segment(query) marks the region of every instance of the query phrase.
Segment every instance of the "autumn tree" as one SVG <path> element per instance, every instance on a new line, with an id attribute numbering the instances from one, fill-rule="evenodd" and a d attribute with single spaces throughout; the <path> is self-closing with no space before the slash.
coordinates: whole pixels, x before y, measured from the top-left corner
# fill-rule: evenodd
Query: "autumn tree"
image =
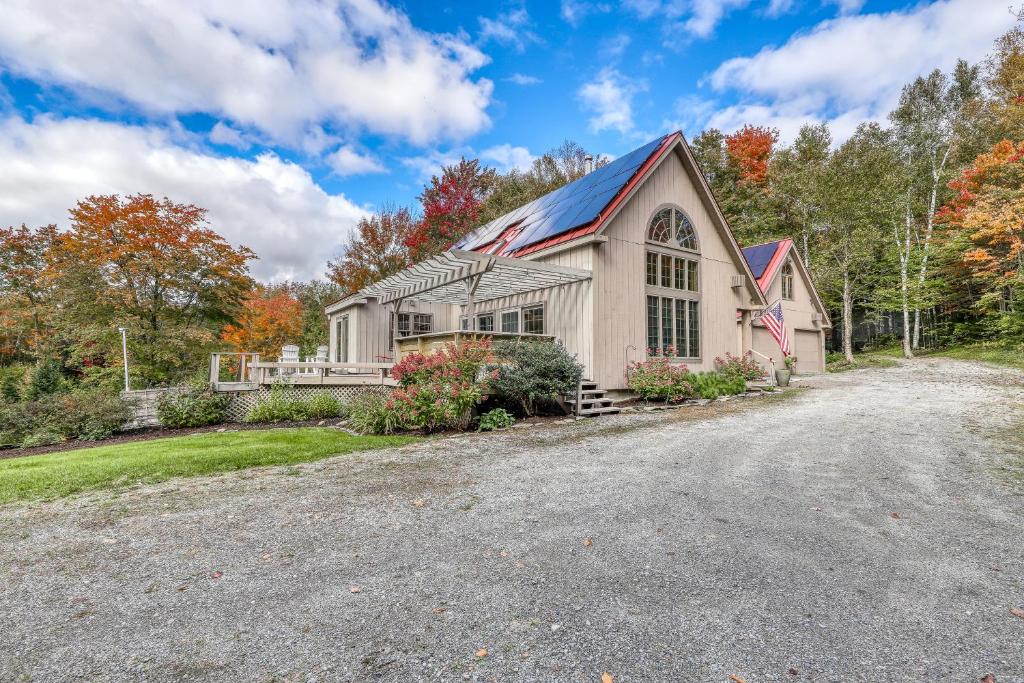
<path id="1" fill-rule="evenodd" d="M 50 224 L 33 230 L 24 225 L 18 228 L 0 228 L 0 308 L 4 323 L 0 335 L 0 354 L 11 356 L 18 354 L 24 355 L 32 349 L 36 350 L 46 340 L 53 289 L 52 281 L 47 272 L 47 256 L 58 234 L 56 226 Z"/>
<path id="2" fill-rule="evenodd" d="M 78 355 L 95 352 L 96 348 L 108 349 L 107 357 L 120 358 L 117 326 L 128 327 L 130 351 L 136 372 L 145 383 L 164 383 L 201 365 L 220 328 L 229 321 L 252 284 L 246 265 L 255 255 L 246 247 L 233 247 L 207 226 L 205 209 L 141 194 L 124 197 L 116 195 L 88 197 L 71 210 L 71 229 L 60 236 L 47 258 L 60 295 L 61 320 L 65 334 L 73 337 Z"/>
<path id="3" fill-rule="evenodd" d="M 995 41 L 995 48 L 984 64 L 984 81 L 987 89 L 986 123 L 990 130 L 990 137 L 995 140 L 1001 139 L 1024 140 L 1024 30 L 1019 24 Z"/>
<path id="4" fill-rule="evenodd" d="M 259 353 L 265 357 L 279 355 L 283 345 L 296 343 L 303 332 L 303 306 L 291 293 L 287 287 L 269 288 L 257 285 L 242 300 L 240 312 L 235 315 L 235 322 L 225 325 L 220 338 L 237 351 Z"/>
<path id="5" fill-rule="evenodd" d="M 819 187 L 830 153 L 832 138 L 827 123 L 803 125 L 792 145 L 778 149 L 771 160 L 772 170 L 770 177 L 771 189 L 779 215 L 780 223 L 785 234 L 779 235 L 790 237 L 797 241 L 803 261 L 808 268 L 813 268 L 812 249 L 816 247 L 815 236 L 819 227 L 821 211 Z"/>
<path id="6" fill-rule="evenodd" d="M 764 184 L 768 178 L 768 166 L 774 146 L 778 139 L 778 131 L 768 128 L 752 126 L 748 124 L 734 133 L 725 137 L 724 142 L 731 163 L 736 165 L 740 182 L 756 184 Z"/>
<path id="7" fill-rule="evenodd" d="M 423 216 L 405 242 L 413 262 L 418 262 L 442 252 L 478 226 L 481 206 L 494 181 L 496 171 L 481 166 L 479 160 L 467 160 L 463 158 L 456 164 L 444 167 L 440 176 L 433 176 L 419 198 L 423 208 Z"/>
<path id="8" fill-rule="evenodd" d="M 408 244 L 418 229 L 417 224 L 408 208 L 386 207 L 371 216 L 362 218 L 357 224 L 355 233 L 344 247 L 341 257 L 328 263 L 328 278 L 339 286 L 346 293 L 353 293 L 374 282 L 398 272 L 412 263 Z"/>

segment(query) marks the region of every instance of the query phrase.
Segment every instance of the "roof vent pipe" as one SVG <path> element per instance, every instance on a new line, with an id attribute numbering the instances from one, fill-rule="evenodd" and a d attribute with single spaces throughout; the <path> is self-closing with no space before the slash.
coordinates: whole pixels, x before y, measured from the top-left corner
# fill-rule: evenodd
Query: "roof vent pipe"
<path id="1" fill-rule="evenodd" d="M 584 166 L 585 174 L 591 173 L 594 169 L 594 157 L 590 154 L 586 154 L 584 158 Z"/>

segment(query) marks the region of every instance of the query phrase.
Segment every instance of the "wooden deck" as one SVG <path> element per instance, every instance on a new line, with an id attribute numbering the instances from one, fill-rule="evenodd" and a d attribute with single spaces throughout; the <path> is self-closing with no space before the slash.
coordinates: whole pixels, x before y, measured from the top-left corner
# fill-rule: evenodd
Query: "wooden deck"
<path id="1" fill-rule="evenodd" d="M 420 353 L 426 355 L 444 348 L 447 344 L 452 343 L 457 347 L 465 342 L 489 339 L 495 342 L 507 340 L 519 339 L 541 341 L 550 341 L 555 338 L 550 335 L 523 333 L 510 333 L 458 330 L 441 331 L 402 337 L 397 338 L 397 359 L 401 360 L 411 353 Z"/>
<path id="2" fill-rule="evenodd" d="M 225 392 L 256 390 L 260 387 L 279 383 L 288 385 L 307 386 L 397 386 L 397 382 L 388 375 L 393 363 L 370 363 L 292 362 L 262 362 L 258 353 L 211 353 L 210 384 L 214 391 Z"/>

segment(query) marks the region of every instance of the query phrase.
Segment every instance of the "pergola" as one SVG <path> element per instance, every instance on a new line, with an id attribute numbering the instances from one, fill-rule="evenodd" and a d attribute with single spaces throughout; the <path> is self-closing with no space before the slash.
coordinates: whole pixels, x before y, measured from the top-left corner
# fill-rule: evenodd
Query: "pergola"
<path id="1" fill-rule="evenodd" d="M 477 325 L 474 313 L 475 301 L 484 301 L 591 279 L 591 271 L 525 260 L 458 250 L 450 250 L 415 265 L 369 286 L 361 291 L 361 295 L 377 297 L 381 305 L 393 305 L 396 315 L 404 299 L 409 299 L 465 306 L 470 322 L 470 329 L 475 331 Z M 398 314 L 394 318 L 396 339 L 397 335 Z"/>

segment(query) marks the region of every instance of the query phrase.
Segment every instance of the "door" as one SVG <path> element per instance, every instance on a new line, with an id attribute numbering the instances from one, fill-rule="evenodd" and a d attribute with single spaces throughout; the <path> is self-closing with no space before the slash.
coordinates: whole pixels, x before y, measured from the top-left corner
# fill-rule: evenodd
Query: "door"
<path id="1" fill-rule="evenodd" d="M 802 374 L 823 373 L 822 337 L 819 331 L 813 330 L 795 330 L 795 337 L 794 354 L 797 358 L 796 372 Z"/>
<path id="2" fill-rule="evenodd" d="M 349 362 L 349 316 L 345 315 L 340 318 L 337 323 L 337 347 L 336 362 Z"/>

